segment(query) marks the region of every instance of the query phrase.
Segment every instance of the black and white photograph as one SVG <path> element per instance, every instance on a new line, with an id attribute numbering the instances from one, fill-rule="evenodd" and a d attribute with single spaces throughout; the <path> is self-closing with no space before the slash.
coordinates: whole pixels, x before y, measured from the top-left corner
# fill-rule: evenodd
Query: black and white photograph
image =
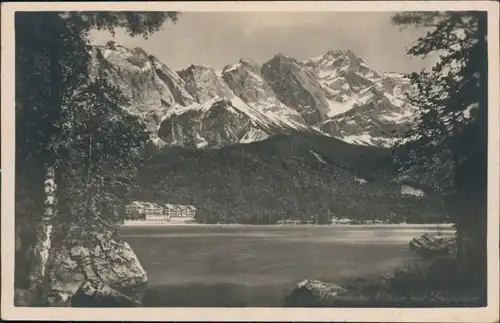
<path id="1" fill-rule="evenodd" d="M 329 320 L 344 317 L 332 313 L 365 313 L 364 321 L 397 321 L 396 315 L 370 317 L 370 311 L 453 310 L 477 310 L 477 320 L 492 322 L 498 319 L 498 267 L 499 263 L 498 198 L 498 114 L 498 2 L 462 2 L 458 9 L 430 0 L 423 10 L 394 0 L 393 7 L 372 2 L 343 4 L 325 1 L 317 7 L 306 2 L 244 4 L 224 1 L 217 3 L 152 4 L 140 3 L 109 4 L 61 3 L 12 5 L 2 17 L 2 35 L 10 31 L 10 41 L 2 40 L 2 66 L 11 68 L 2 77 L 2 310 L 7 302 L 11 320 L 24 311 L 85 310 L 78 312 L 83 320 L 104 307 L 126 319 L 127 308 L 142 308 L 146 316 L 163 309 L 188 311 L 248 309 L 316 312 L 329 308 Z M 467 321 L 468 316 L 446 312 L 442 320 Z M 424 321 L 426 316 L 415 315 L 398 319 Z M 288 315 L 286 320 L 308 317 Z M 206 313 L 197 320 L 211 319 Z M 330 2 L 335 10 L 324 10 Z"/>

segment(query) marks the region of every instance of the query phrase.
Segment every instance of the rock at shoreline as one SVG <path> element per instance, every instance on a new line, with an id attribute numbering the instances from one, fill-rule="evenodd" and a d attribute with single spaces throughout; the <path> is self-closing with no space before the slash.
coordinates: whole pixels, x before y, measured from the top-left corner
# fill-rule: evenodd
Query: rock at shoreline
<path id="1" fill-rule="evenodd" d="M 118 242 L 103 234 L 93 234 L 85 246 L 77 241 L 70 241 L 56 247 L 49 265 L 47 288 L 48 294 L 48 306 L 86 306 L 82 303 L 87 303 L 87 306 L 135 306 L 139 304 L 148 281 L 146 273 L 132 249 L 126 242 Z"/>
<path id="2" fill-rule="evenodd" d="M 414 251 L 421 256 L 425 258 L 437 257 L 446 256 L 453 256 L 456 252 L 456 237 L 441 237 L 432 235 L 428 233 L 422 235 L 414 238 L 410 241 L 409 246 L 410 250 Z"/>
<path id="3" fill-rule="evenodd" d="M 86 281 L 80 287 L 73 297 L 71 299 L 71 303 L 72 307 L 136 307 L 141 305 L 140 301 L 132 298 L 116 290 L 101 282 L 92 281 L 94 282 Z"/>
<path id="4" fill-rule="evenodd" d="M 288 296 L 286 302 L 288 306 L 328 306 L 341 296 L 346 294 L 347 290 L 333 283 L 328 283 L 316 280 L 303 280 L 297 284 L 296 288 L 292 292 L 290 296 Z"/>

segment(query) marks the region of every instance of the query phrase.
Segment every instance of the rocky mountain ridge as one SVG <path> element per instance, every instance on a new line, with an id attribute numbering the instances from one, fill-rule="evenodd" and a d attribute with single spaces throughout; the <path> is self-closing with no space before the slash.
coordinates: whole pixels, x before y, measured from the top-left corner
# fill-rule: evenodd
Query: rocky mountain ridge
<path id="1" fill-rule="evenodd" d="M 238 63 L 224 67 L 222 71 L 216 71 L 211 67 L 194 64 L 183 70 L 177 72 L 140 48 L 129 49 L 110 41 L 105 46 L 94 46 L 92 51 L 93 69 L 119 88 L 130 98 L 131 106 L 126 110 L 142 119 L 153 141 L 160 146 L 176 146 L 196 148 L 219 148 L 238 143 L 246 143 L 263 140 L 277 134 L 308 133 L 334 137 L 357 145 L 391 146 L 398 134 L 411 120 L 415 110 L 402 100 L 404 93 L 412 88 L 402 74 L 380 72 L 370 68 L 350 50 L 330 51 L 323 55 L 301 62 L 282 54 L 277 54 L 261 66 L 248 59 L 241 59 Z"/>

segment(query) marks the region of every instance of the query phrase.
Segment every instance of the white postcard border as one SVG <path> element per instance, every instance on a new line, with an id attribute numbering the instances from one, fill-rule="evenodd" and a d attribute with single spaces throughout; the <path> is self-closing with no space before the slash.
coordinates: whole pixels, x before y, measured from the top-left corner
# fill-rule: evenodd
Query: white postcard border
<path id="1" fill-rule="evenodd" d="M 1 240 L 2 244 L 1 263 L 1 315 L 2 319 L 31 320 L 131 320 L 150 321 L 154 320 L 175 321 L 304 321 L 413 322 L 495 322 L 499 316 L 499 184 L 500 147 L 499 126 L 500 117 L 499 110 L 499 6 L 497 2 L 490 1 L 318 1 L 276 2 L 272 1 L 246 2 L 191 2 L 31 2 L 2 3 L 1 17 L 2 35 L 1 111 L 2 129 L 2 195 Z M 455 11 L 475 10 L 488 11 L 488 42 L 489 86 L 488 201 L 488 307 L 482 308 L 397 309 L 393 308 L 197 308 L 126 308 L 114 309 L 92 308 L 17 308 L 13 306 L 14 292 L 14 219 L 15 127 L 14 94 L 15 75 L 14 70 L 14 11 L 54 11 L 64 10 L 93 11 L 302 11 Z"/>

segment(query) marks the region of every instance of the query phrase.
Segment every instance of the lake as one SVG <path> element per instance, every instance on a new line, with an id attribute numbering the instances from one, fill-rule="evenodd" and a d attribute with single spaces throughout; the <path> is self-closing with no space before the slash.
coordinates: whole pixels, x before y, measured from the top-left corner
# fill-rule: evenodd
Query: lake
<path id="1" fill-rule="evenodd" d="M 304 279 L 319 279 L 341 284 L 347 280 L 384 274 L 403 264 L 418 261 L 417 256 L 408 250 L 408 242 L 414 237 L 425 232 L 436 232 L 436 225 L 409 225 L 365 226 L 336 225 L 328 226 L 312 225 L 284 226 L 220 225 L 198 225 L 146 226 L 122 226 L 122 238 L 131 245 L 148 274 L 149 284 L 144 300 L 145 306 L 201 307 L 214 306 L 256 306 L 261 307 L 282 306 L 283 298 L 291 292 L 297 282 Z M 443 230 L 444 235 L 453 234 L 452 228 Z"/>

